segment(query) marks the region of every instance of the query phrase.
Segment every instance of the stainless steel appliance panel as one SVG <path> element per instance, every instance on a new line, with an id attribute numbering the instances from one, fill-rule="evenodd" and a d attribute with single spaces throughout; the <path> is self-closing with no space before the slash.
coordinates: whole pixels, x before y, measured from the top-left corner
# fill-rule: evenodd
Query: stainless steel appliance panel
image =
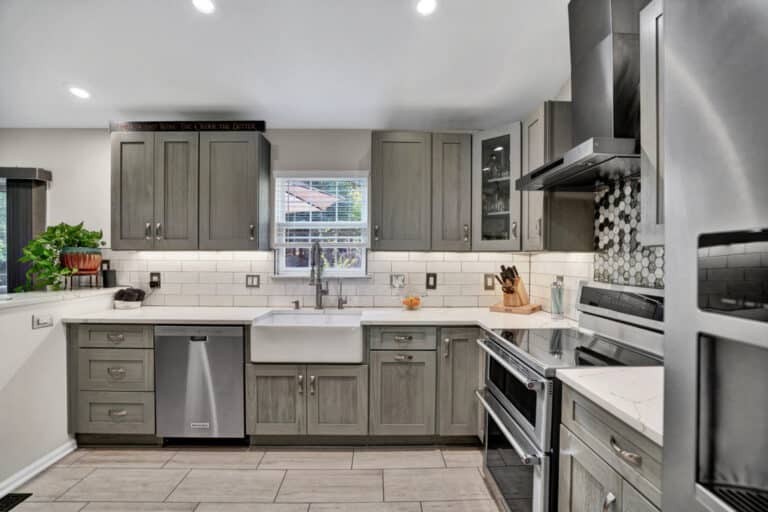
<path id="1" fill-rule="evenodd" d="M 198 438 L 244 438 L 244 334 L 242 327 L 211 327 L 157 326 L 155 330 L 156 356 L 156 401 L 157 435 L 161 437 Z"/>
<path id="2" fill-rule="evenodd" d="M 699 336 L 705 332 L 708 336 L 768 347 L 766 324 L 752 319 L 724 315 L 700 309 L 698 305 L 698 276 L 697 255 L 699 238 L 702 234 L 764 229 L 768 227 L 768 146 L 765 134 L 765 121 L 768 117 L 768 103 L 765 99 L 768 70 L 764 63 L 768 47 L 768 3 L 763 0 L 743 0 L 728 2 L 717 0 L 675 0 L 665 3 L 664 83 L 666 190 L 666 309 L 675 315 L 665 323 L 665 397 L 663 510 L 697 512 L 766 509 L 729 506 L 697 482 L 697 443 L 694 436 L 698 429 L 697 378 L 710 370 L 699 367 Z M 749 383 L 750 388 L 768 389 L 768 373 L 763 372 Z M 757 405 L 752 401 L 739 397 L 745 414 L 740 421 L 748 421 L 746 413 Z M 753 443 L 752 439 L 739 439 L 743 443 Z M 736 364 L 730 371 L 739 372 Z"/>

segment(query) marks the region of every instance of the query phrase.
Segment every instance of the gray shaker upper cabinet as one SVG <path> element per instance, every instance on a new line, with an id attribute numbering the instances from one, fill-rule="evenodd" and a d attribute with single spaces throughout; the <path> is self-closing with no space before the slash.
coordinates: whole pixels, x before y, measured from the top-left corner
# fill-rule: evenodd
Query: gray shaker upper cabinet
<path id="1" fill-rule="evenodd" d="M 472 220 L 472 249 L 476 251 L 490 250 L 519 251 L 521 247 L 521 193 L 514 188 L 514 183 L 521 175 L 521 124 L 518 122 L 500 129 L 480 132 L 473 136 Z"/>
<path id="2" fill-rule="evenodd" d="M 154 178 L 154 132 L 117 132 L 111 134 L 111 172 L 112 188 L 111 197 L 112 213 L 111 218 L 112 248 L 120 250 L 145 250 L 154 248 L 154 230 L 155 220 L 154 213 L 155 201 Z"/>
<path id="3" fill-rule="evenodd" d="M 664 241 L 664 177 L 663 154 L 663 103 L 661 95 L 663 88 L 663 0 L 652 0 L 640 13 L 640 59 L 641 72 L 640 76 L 641 112 L 641 222 L 638 228 L 638 239 L 644 245 L 662 245 Z"/>
<path id="4" fill-rule="evenodd" d="M 198 249 L 198 132 L 156 132 L 155 137 L 154 192 L 155 206 L 154 233 L 155 241 L 154 248 L 161 250 L 183 250 Z"/>
<path id="5" fill-rule="evenodd" d="M 200 171 L 199 248 L 203 250 L 251 250 L 268 249 L 270 165 L 270 144 L 260 133 L 249 131 L 231 131 L 227 132 L 200 132 Z"/>
<path id="6" fill-rule="evenodd" d="M 430 250 L 432 225 L 431 217 L 432 157 L 432 137 L 429 132 L 379 131 L 372 134 L 372 226 L 373 230 L 372 245 L 373 250 L 388 251 L 411 250 L 415 251 Z"/>
<path id="7" fill-rule="evenodd" d="M 472 137 L 468 134 L 433 134 L 432 139 L 432 250 L 443 251 L 471 251 L 471 165 Z"/>

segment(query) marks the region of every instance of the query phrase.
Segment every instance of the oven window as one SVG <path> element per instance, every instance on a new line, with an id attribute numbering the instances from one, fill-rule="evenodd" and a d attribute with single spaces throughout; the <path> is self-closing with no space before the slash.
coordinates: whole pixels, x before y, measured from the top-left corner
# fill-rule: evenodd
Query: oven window
<path id="1" fill-rule="evenodd" d="M 537 392 L 526 388 L 525 385 L 515 378 L 496 361 L 492 358 L 489 358 L 489 377 L 491 381 L 506 398 L 529 423 L 532 427 L 536 425 L 537 400 Z"/>
<path id="2" fill-rule="evenodd" d="M 532 466 L 523 465 L 515 451 L 493 419 L 489 415 L 488 421 L 486 464 L 488 470 L 509 508 L 515 512 L 530 512 L 532 508 L 533 487 L 534 483 L 533 474 L 534 470 Z"/>

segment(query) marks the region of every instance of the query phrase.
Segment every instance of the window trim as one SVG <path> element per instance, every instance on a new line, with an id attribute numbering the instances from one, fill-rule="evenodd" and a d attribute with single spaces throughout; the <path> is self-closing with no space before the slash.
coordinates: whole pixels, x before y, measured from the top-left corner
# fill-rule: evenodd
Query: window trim
<path id="1" fill-rule="evenodd" d="M 359 271 L 349 272 L 334 270 L 324 270 L 323 275 L 330 278 L 353 279 L 364 279 L 368 277 L 368 260 L 371 247 L 371 202 L 372 198 L 371 181 L 371 170 L 347 170 L 343 171 L 321 170 L 273 170 L 271 180 L 271 206 L 270 238 L 274 252 L 274 272 L 276 278 L 309 278 L 309 270 L 281 270 L 281 253 L 289 248 L 274 248 L 276 238 L 277 220 L 275 216 L 277 199 L 277 178 L 314 179 L 346 179 L 365 178 L 367 182 L 367 217 L 366 227 L 367 239 L 365 245 L 361 247 L 350 246 L 363 251 L 363 265 Z"/>

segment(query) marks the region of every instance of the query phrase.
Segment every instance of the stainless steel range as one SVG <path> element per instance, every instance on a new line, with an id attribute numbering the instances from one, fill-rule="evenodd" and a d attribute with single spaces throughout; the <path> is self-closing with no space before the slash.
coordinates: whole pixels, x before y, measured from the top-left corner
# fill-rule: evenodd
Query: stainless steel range
<path id="1" fill-rule="evenodd" d="M 477 391 L 477 396 L 486 412 L 484 475 L 499 504 L 511 512 L 528 511 L 543 512 L 557 510 L 557 459 L 558 443 L 556 426 L 559 422 L 561 390 L 555 374 L 558 369 L 586 366 L 646 366 L 663 364 L 663 338 L 664 292 L 660 290 L 582 282 L 578 293 L 578 308 L 581 312 L 578 329 L 507 330 L 488 332 L 486 338 L 476 341 L 486 355 L 485 387 Z"/>

